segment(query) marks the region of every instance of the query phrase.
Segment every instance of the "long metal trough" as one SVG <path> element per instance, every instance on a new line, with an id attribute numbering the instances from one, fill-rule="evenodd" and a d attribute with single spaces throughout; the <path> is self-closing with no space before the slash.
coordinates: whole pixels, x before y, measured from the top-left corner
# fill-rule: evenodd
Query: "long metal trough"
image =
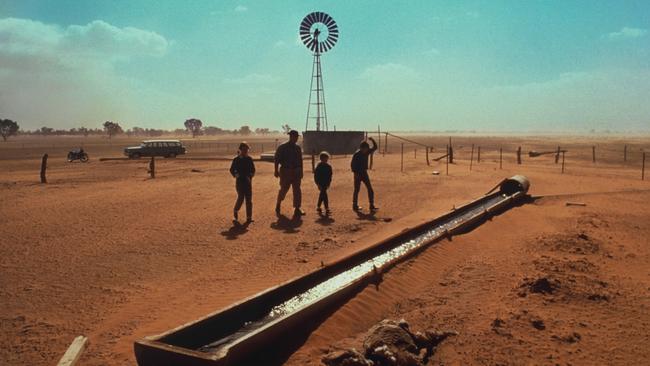
<path id="1" fill-rule="evenodd" d="M 272 359 L 281 359 L 291 352 L 292 344 L 299 344 L 322 320 L 369 283 L 377 282 L 381 274 L 396 264 L 414 255 L 440 239 L 468 229 L 526 196 L 530 184 L 526 177 L 518 175 L 500 182 L 498 191 L 484 196 L 457 208 L 437 218 L 388 238 L 374 245 L 305 275 L 264 291 L 233 305 L 159 335 L 147 337 L 134 343 L 134 351 L 139 366 L 213 366 L 259 364 L 273 364 Z"/>

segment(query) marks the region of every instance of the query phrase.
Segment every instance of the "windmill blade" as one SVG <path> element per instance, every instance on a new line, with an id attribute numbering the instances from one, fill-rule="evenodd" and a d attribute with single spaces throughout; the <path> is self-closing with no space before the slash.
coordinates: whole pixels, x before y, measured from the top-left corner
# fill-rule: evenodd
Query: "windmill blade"
<path id="1" fill-rule="evenodd" d="M 339 37 L 338 34 L 330 33 L 329 32 L 328 38 L 331 38 L 336 41 L 338 38 Z"/>
<path id="2" fill-rule="evenodd" d="M 323 17 L 324 13 L 320 12 L 316 12 L 315 14 L 317 22 L 322 22 Z"/>
<path id="3" fill-rule="evenodd" d="M 328 37 L 327 41 L 326 39 L 326 44 L 330 50 L 335 44 L 336 42 L 336 40 L 334 40 Z"/>
<path id="4" fill-rule="evenodd" d="M 335 24 L 333 24 L 330 28 L 328 25 L 328 31 L 331 32 L 338 32 L 338 26 Z"/>
<path id="5" fill-rule="evenodd" d="M 308 21 L 309 19 L 310 26 L 312 25 L 316 22 L 316 18 L 315 13 L 309 13 L 311 14 L 307 15 Z"/>
<path id="6" fill-rule="evenodd" d="M 326 19 L 325 18 L 324 22 L 329 28 L 332 24 L 336 24 L 333 18 L 332 18 L 328 15 Z"/>
<path id="7" fill-rule="evenodd" d="M 308 48 L 313 51 L 316 51 L 317 45 L 318 45 L 316 41 L 312 39 L 309 43 Z"/>
<path id="8" fill-rule="evenodd" d="M 302 25 L 301 25 L 299 29 L 301 31 L 299 32 L 304 32 L 309 33 L 311 28 L 311 26 L 309 25 L 304 24 Z"/>

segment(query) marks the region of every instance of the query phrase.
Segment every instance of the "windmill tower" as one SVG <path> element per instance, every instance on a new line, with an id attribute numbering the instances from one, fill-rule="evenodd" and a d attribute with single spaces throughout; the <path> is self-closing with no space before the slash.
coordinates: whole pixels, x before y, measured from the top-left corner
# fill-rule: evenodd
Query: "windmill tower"
<path id="1" fill-rule="evenodd" d="M 310 120 L 315 121 L 315 131 L 328 131 L 327 109 L 326 108 L 321 63 L 321 55 L 329 50 L 335 45 L 339 35 L 338 26 L 332 17 L 325 13 L 321 12 L 312 12 L 303 19 L 300 25 L 299 33 L 302 41 L 308 49 L 313 52 L 313 57 L 312 74 L 310 86 L 310 92 L 305 127 L 305 131 L 309 130 Z"/>

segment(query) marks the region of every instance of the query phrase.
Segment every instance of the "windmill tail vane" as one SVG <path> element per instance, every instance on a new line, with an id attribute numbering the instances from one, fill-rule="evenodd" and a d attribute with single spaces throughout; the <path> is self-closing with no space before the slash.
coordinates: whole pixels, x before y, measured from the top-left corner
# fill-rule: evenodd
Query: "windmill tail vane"
<path id="1" fill-rule="evenodd" d="M 313 52 L 313 57 L 312 74 L 310 86 L 310 93 L 307 113 L 305 130 L 308 130 L 310 120 L 315 120 L 315 126 L 317 131 L 324 130 L 328 130 L 327 117 L 321 63 L 321 54 L 330 50 L 336 44 L 339 34 L 338 26 L 332 17 L 325 13 L 321 12 L 313 12 L 304 17 L 300 25 L 299 34 L 302 41 L 308 49 Z"/>

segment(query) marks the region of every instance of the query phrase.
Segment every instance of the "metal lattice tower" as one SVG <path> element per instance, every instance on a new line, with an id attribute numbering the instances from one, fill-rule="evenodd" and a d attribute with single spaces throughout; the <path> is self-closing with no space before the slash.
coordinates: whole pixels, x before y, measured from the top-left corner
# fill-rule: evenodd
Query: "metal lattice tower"
<path id="1" fill-rule="evenodd" d="M 314 12 L 307 15 L 300 24 L 300 36 L 303 42 L 313 53 L 312 75 L 310 85 L 310 91 L 305 130 L 308 130 L 310 120 L 315 120 L 316 130 L 328 130 L 327 113 L 325 101 L 324 89 L 321 64 L 321 55 L 332 48 L 335 44 L 338 38 L 338 28 L 335 21 L 327 14 L 322 12 Z M 323 30 L 327 31 L 326 36 L 322 36 Z"/>

